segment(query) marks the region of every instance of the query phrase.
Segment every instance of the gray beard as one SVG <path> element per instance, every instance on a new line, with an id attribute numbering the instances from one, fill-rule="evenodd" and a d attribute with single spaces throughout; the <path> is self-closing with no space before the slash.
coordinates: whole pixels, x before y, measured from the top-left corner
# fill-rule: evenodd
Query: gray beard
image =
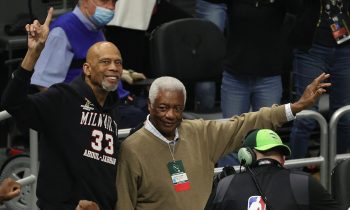
<path id="1" fill-rule="evenodd" d="M 114 86 L 108 86 L 104 83 L 106 82 L 102 82 L 102 87 L 105 91 L 109 92 L 114 91 L 117 89 L 118 85 L 118 84 Z"/>

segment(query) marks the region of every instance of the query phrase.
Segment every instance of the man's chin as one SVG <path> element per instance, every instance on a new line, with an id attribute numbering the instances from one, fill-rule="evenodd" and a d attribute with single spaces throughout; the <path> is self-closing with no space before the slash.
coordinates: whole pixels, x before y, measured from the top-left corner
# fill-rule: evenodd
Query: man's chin
<path id="1" fill-rule="evenodd" d="M 163 128 L 157 129 L 163 134 L 169 134 L 171 131 L 172 130 L 165 127 L 161 127 Z"/>
<path id="2" fill-rule="evenodd" d="M 103 89 L 108 92 L 111 92 L 116 90 L 118 86 L 119 85 L 112 86 L 108 86 L 102 85 Z"/>
<path id="3" fill-rule="evenodd" d="M 163 136 L 169 136 L 173 134 L 175 132 L 176 126 L 170 126 L 172 127 L 164 126 L 162 127 L 162 131 L 159 132 L 161 132 Z"/>

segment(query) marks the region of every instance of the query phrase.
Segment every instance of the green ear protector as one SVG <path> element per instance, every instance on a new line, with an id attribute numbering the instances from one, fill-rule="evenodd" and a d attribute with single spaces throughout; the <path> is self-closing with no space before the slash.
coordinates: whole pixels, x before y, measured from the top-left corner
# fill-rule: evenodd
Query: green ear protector
<path id="1" fill-rule="evenodd" d="M 241 165 L 245 166 L 249 166 L 253 165 L 256 161 L 256 155 L 254 151 L 251 148 L 247 147 L 243 147 L 239 149 L 238 153 L 238 157 L 240 164 Z"/>
<path id="2" fill-rule="evenodd" d="M 238 159 L 240 163 L 240 165 L 245 166 L 249 166 L 253 165 L 256 161 L 256 155 L 252 148 L 248 147 L 243 147 L 239 149 L 238 154 Z M 260 129 L 254 129 L 250 131 L 246 134 L 246 135 L 244 139 L 246 139 L 250 134 L 259 130 Z"/>

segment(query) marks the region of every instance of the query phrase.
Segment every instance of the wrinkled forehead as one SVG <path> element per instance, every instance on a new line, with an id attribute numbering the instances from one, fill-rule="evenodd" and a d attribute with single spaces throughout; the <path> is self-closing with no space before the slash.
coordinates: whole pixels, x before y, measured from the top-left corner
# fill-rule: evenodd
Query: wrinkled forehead
<path id="1" fill-rule="evenodd" d="M 109 47 L 102 48 L 97 52 L 96 56 L 100 58 L 106 57 L 121 58 L 121 54 L 119 50 L 118 49 L 118 48 L 111 46 Z"/>
<path id="2" fill-rule="evenodd" d="M 180 90 L 173 90 L 159 89 L 155 102 L 159 104 L 165 104 L 180 105 L 184 105 L 184 96 L 182 91 Z"/>
<path id="3" fill-rule="evenodd" d="M 87 55 L 87 60 L 101 59 L 102 57 L 106 57 L 121 58 L 121 54 L 118 48 L 113 44 L 108 42 L 103 42 L 105 43 L 99 43 L 92 46 Z"/>

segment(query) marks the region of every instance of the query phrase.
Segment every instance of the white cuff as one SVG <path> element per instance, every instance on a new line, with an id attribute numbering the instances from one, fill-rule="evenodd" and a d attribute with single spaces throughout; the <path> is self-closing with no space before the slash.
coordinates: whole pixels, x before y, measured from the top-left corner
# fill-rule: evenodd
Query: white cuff
<path id="1" fill-rule="evenodd" d="M 294 120 L 296 118 L 293 114 L 291 108 L 291 104 L 289 103 L 287 104 L 285 104 L 285 109 L 287 120 L 290 121 Z"/>

